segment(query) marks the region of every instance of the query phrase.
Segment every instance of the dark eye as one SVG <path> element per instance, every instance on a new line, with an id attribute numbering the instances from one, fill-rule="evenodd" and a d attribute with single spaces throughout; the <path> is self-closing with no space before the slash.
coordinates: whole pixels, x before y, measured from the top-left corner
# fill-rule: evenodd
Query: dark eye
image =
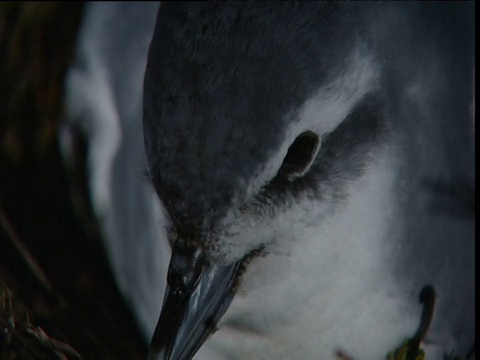
<path id="1" fill-rule="evenodd" d="M 319 145 L 319 139 L 318 135 L 311 131 L 306 131 L 298 136 L 289 148 L 280 170 L 281 175 L 286 175 L 290 178 L 303 175 L 308 169 L 312 163 L 317 153 Z"/>

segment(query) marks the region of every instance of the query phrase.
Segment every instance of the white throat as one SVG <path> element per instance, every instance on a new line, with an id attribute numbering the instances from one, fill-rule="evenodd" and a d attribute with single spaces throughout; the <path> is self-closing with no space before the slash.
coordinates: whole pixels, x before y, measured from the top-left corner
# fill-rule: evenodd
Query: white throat
<path id="1" fill-rule="evenodd" d="M 242 358 L 259 358 L 257 350 L 262 349 L 261 358 L 270 359 L 314 358 L 333 359 L 335 351 L 341 349 L 353 355 L 357 359 L 381 359 L 397 345 L 394 339 L 405 338 L 414 332 L 417 325 L 421 308 L 417 306 L 408 306 L 389 270 L 395 243 L 395 235 L 390 232 L 389 224 L 393 219 L 395 210 L 392 206 L 391 188 L 395 175 L 394 148 L 377 151 L 375 162 L 370 165 L 363 177 L 350 184 L 348 201 L 337 209 L 335 215 L 324 219 L 316 224 L 303 224 L 295 214 L 303 212 L 299 209 L 291 209 L 283 221 L 291 232 L 275 245 L 276 252 L 254 260 L 249 266 L 243 278 L 242 284 L 230 308 L 219 325 L 222 329 L 207 342 L 198 357 L 216 355 L 228 350 Z M 304 202 L 303 206 L 312 206 L 311 211 L 315 211 L 316 202 L 310 205 Z"/>

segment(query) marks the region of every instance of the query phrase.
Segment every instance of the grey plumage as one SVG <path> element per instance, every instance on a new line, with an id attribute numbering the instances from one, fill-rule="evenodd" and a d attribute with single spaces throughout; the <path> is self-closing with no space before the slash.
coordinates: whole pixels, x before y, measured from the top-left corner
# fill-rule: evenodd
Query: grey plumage
<path id="1" fill-rule="evenodd" d="M 227 247 L 219 238 L 228 236 L 232 223 L 221 220 L 230 209 L 237 209 L 236 216 L 245 212 L 256 214 L 257 222 L 289 210 L 305 196 L 329 207 L 316 222 L 327 221 L 348 197 L 347 190 L 366 170 L 372 161 L 372 153 L 383 147 L 398 147 L 393 161 L 399 161 L 392 195 L 394 219 L 388 232 L 396 242 L 389 265 L 393 276 L 412 300 L 425 283 L 437 283 L 440 301 L 437 312 L 438 319 L 455 334 L 458 348 L 466 349 L 472 343 L 473 323 L 469 318 L 473 312 L 473 227 L 470 219 L 454 218 L 444 221 L 428 207 L 435 194 L 427 185 L 428 177 L 445 178 L 455 186 L 472 180 L 472 99 L 473 34 L 470 4 L 385 4 L 317 3 L 238 3 L 233 4 L 166 4 L 161 7 L 151 47 L 145 80 L 144 111 L 144 131 L 152 181 L 180 237 L 192 236 L 209 250 L 215 261 L 232 261 L 235 257 L 215 254 L 219 247 Z M 347 117 L 329 132 L 321 133 L 322 145 L 314 164 L 304 176 L 291 181 L 279 172 L 256 187 L 253 194 L 246 189 L 261 175 L 273 153 L 285 153 L 285 143 L 291 143 L 286 130 L 301 117 L 301 107 L 322 88 L 340 78 L 355 61 L 354 51 L 367 58 L 377 76 L 372 87 L 358 99 Z M 252 250 L 261 243 L 267 253 L 275 250 L 273 233 L 243 250 Z M 347 84 L 332 91 L 331 98 L 342 96 L 341 91 L 352 91 Z M 229 247 L 239 246 L 238 240 L 227 241 Z"/>
<path id="2" fill-rule="evenodd" d="M 433 359 L 453 349 L 464 355 L 474 342 L 474 220 L 473 120 L 474 36 L 473 3 L 395 3 L 271 2 L 265 3 L 169 3 L 161 4 L 150 49 L 144 87 L 144 134 L 150 176 L 170 227 L 169 244 L 186 241 L 203 250 L 211 266 L 228 266 L 256 249 L 258 254 L 239 276 L 234 300 L 218 324 L 220 329 L 199 349 L 198 358 L 321 358 L 327 358 L 340 348 L 358 358 L 379 358 L 415 331 L 421 311 L 417 293 L 427 284 L 432 284 L 437 295 L 434 318 L 423 345 Z M 306 130 L 319 136 L 319 149 L 307 170 L 299 176 L 286 176 L 283 161 L 291 144 Z M 149 240 L 135 239 L 136 246 L 148 246 Z"/>

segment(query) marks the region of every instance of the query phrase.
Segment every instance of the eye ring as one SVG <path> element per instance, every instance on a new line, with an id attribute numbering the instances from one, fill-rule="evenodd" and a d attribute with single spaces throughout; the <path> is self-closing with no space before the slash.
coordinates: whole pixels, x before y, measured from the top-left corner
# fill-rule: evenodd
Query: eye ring
<path id="1" fill-rule="evenodd" d="M 290 146 L 284 159 L 278 174 L 285 176 L 290 180 L 303 176 L 310 168 L 317 154 L 320 147 L 320 139 L 318 135 L 312 131 L 308 130 L 299 135 Z"/>

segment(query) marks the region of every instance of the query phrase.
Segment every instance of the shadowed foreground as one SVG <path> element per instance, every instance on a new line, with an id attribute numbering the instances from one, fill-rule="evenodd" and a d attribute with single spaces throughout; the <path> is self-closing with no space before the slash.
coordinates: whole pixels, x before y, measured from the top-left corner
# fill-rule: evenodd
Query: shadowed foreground
<path id="1" fill-rule="evenodd" d="M 73 160 L 70 168 L 65 167 L 58 135 L 62 131 L 64 76 L 74 48 L 74 43 L 84 3 L 17 3 L 0 3 L 0 269 L 0 359 L 116 359 L 120 358 L 139 359 L 146 357 L 145 347 L 129 309 L 120 295 L 107 262 L 98 226 L 91 210 L 86 182 L 86 149 L 84 139 L 80 133 L 71 128 L 68 149 Z"/>

